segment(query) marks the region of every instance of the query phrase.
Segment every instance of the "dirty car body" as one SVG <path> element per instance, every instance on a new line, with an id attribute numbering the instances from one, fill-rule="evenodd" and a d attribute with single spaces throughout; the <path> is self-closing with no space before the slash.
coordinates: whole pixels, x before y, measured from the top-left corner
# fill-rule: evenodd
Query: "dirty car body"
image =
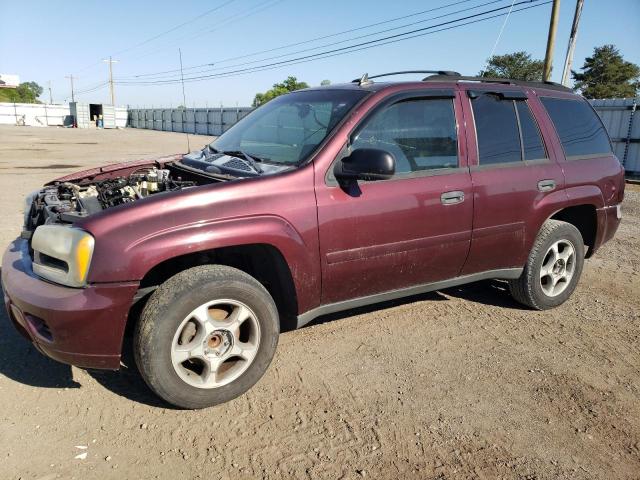
<path id="1" fill-rule="evenodd" d="M 491 278 L 514 281 L 522 276 L 542 227 L 551 220 L 571 224 L 579 231 L 589 257 L 614 235 L 619 223 L 624 187 L 623 169 L 609 148 L 604 151 L 569 152 L 560 123 L 554 123 L 559 101 L 587 103 L 576 95 L 551 85 L 464 81 L 440 76 L 420 82 L 384 83 L 362 82 L 300 91 L 278 98 L 259 108 L 202 151 L 150 161 L 131 162 L 86 171 L 55 180 L 28 197 L 23 234 L 10 245 L 3 258 L 2 279 L 6 307 L 15 326 L 45 354 L 60 361 L 91 368 L 119 368 L 124 331 L 136 308 L 162 283 L 185 268 L 211 263 L 233 266 L 255 277 L 275 300 L 282 328 L 302 326 L 319 315 L 416 293 Z M 487 143 L 500 114 L 513 117 L 520 140 L 510 159 L 497 142 Z M 380 163 L 380 172 L 365 171 L 367 160 Z M 484 111 L 496 112 L 496 122 L 483 123 Z M 539 138 L 539 143 L 522 141 L 524 134 Z M 57 238 L 58 230 L 75 231 Z M 384 171 L 386 162 L 392 162 L 392 172 Z"/>

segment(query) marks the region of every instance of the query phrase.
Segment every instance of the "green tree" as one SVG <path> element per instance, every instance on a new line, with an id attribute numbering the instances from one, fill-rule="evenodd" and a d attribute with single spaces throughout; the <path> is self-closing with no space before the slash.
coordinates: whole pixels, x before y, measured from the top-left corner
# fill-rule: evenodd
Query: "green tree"
<path id="1" fill-rule="evenodd" d="M 503 55 L 495 55 L 488 59 L 486 68 L 479 72 L 478 76 L 487 77 L 508 78 L 527 81 L 541 81 L 543 77 L 543 71 L 544 61 L 532 59 L 530 54 L 522 51 L 512 53 Z"/>
<path id="2" fill-rule="evenodd" d="M 320 84 L 322 86 L 327 86 L 331 85 L 331 81 L 327 79 L 323 80 L 322 80 Z"/>
<path id="3" fill-rule="evenodd" d="M 263 93 L 256 93 L 252 106 L 257 107 L 281 95 L 297 90 L 310 87 L 306 82 L 298 82 L 297 78 L 293 76 L 289 76 L 287 79 L 280 83 L 273 84 L 273 88 Z"/>
<path id="4" fill-rule="evenodd" d="M 637 95 L 640 88 L 640 66 L 624 60 L 618 49 L 610 44 L 595 48 L 592 56 L 586 58 L 580 73 L 572 71 L 572 75 L 575 82 L 574 88 L 578 90 L 587 98 L 608 98 L 633 97 Z"/>
<path id="5" fill-rule="evenodd" d="M 17 88 L 6 88 L 0 89 L 0 101 L 22 103 L 40 103 L 38 97 L 42 94 L 43 90 L 36 82 L 25 82 L 20 84 Z"/>

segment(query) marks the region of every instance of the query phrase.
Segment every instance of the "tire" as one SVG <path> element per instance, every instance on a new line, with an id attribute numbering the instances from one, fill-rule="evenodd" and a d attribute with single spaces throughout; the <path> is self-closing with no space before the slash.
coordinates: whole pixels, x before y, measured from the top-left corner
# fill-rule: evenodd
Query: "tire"
<path id="1" fill-rule="evenodd" d="M 518 279 L 509 281 L 509 287 L 511 294 L 515 300 L 522 304 L 537 310 L 545 310 L 561 305 L 571 296 L 579 280 L 584 265 L 585 251 L 582 236 L 576 227 L 568 223 L 556 220 L 548 220 L 543 225 L 535 241 L 522 274 Z M 573 248 L 573 256 L 569 256 Z M 564 280 L 560 277 L 565 274 Z"/>
<path id="2" fill-rule="evenodd" d="M 134 353 L 137 365 L 145 382 L 160 397 L 172 405 L 187 409 L 199 409 L 227 402 L 245 393 L 262 377 L 272 360 L 277 346 L 280 328 L 278 313 L 272 297 L 256 279 L 238 269 L 216 265 L 204 265 L 185 270 L 168 279 L 154 291 L 142 312 L 134 336 Z"/>

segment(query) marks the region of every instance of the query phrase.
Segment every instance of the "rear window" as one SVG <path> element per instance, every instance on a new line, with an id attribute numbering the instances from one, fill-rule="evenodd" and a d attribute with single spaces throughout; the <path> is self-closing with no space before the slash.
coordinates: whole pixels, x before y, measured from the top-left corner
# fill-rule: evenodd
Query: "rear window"
<path id="1" fill-rule="evenodd" d="M 547 97 L 542 97 L 541 101 L 549 114 L 557 132 L 567 158 L 572 158 L 597 155 L 609 155 L 612 151 L 608 136 L 598 116 L 588 104 L 582 100 L 563 99 Z"/>

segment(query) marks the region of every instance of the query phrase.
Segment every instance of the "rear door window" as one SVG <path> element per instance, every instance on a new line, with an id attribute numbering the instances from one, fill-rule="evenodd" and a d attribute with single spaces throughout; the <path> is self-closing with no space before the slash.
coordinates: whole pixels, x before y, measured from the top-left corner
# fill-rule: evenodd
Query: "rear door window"
<path id="1" fill-rule="evenodd" d="M 548 97 L 542 97 L 541 101 L 549 114 L 554 125 L 567 158 L 577 158 L 598 155 L 607 155 L 612 153 L 610 142 L 602 123 L 592 108 L 583 100 L 564 99 Z"/>
<path id="2" fill-rule="evenodd" d="M 516 114 L 512 100 L 503 100 L 500 96 L 488 93 L 479 95 L 472 101 L 476 130 L 480 165 L 500 164 L 518 162 L 522 160 L 520 138 Z"/>
<path id="3" fill-rule="evenodd" d="M 537 124 L 534 119 L 529 107 L 525 101 L 515 101 L 522 138 L 524 160 L 534 160 L 547 158 L 545 148 Z"/>
<path id="4" fill-rule="evenodd" d="M 536 122 L 525 99 L 504 99 L 499 94 L 488 92 L 473 98 L 472 103 L 475 122 L 480 165 L 515 163 L 525 160 L 530 161 L 548 158 L 546 152 L 541 134 Z"/>

